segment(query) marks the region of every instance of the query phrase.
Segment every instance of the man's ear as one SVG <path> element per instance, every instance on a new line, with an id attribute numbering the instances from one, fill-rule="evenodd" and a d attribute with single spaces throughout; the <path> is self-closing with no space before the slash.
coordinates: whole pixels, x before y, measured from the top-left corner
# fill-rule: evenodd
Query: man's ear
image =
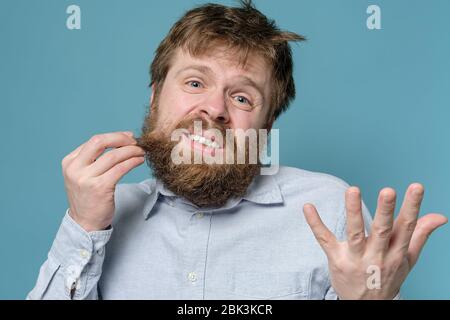
<path id="1" fill-rule="evenodd" d="M 154 82 L 151 86 L 151 92 L 150 103 L 150 107 L 153 108 L 154 93 L 155 91 L 155 85 Z"/>

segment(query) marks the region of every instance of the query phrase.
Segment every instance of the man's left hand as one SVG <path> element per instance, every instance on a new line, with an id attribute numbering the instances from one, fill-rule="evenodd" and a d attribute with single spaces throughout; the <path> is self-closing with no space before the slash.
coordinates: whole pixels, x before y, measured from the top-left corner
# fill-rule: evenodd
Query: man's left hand
<path id="1" fill-rule="evenodd" d="M 340 299 L 392 299 L 399 293 L 400 287 L 418 259 L 420 253 L 431 233 L 447 222 L 447 218 L 441 214 L 430 213 L 418 219 L 419 210 L 424 194 L 424 187 L 418 183 L 409 185 L 398 216 L 394 223 L 394 214 L 396 199 L 395 189 L 385 188 L 380 191 L 374 219 L 370 235 L 366 237 L 362 213 L 361 196 L 360 190 L 356 187 L 348 188 L 345 195 L 345 203 L 347 215 L 347 241 L 339 242 L 334 235 L 322 222 L 316 209 L 313 204 L 305 204 L 303 210 L 307 221 L 328 259 L 331 283 Z M 379 272 L 378 283 L 372 281 L 372 274 Z"/>

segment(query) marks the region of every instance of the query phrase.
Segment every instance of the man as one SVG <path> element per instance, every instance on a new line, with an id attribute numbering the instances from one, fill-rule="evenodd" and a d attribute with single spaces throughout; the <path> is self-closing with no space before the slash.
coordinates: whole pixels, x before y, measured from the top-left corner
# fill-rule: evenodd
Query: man
<path id="1" fill-rule="evenodd" d="M 349 299 L 398 299 L 401 285 L 416 262 L 428 236 L 448 220 L 442 215 L 430 214 L 416 221 L 424 191 L 421 184 L 415 183 L 408 188 L 398 218 L 393 221 L 396 192 L 389 188 L 381 190 L 373 223 L 370 231 L 371 218 L 358 189 L 331 175 L 284 167 L 273 175 L 261 175 L 261 163 L 218 162 L 214 163 L 178 163 L 175 159 L 179 151 L 185 155 L 226 158 L 243 153 L 250 156 L 250 144 L 239 145 L 237 130 L 270 130 L 277 117 L 286 110 L 295 95 L 291 50 L 288 42 L 305 40 L 302 36 L 281 30 L 253 6 L 249 0 L 236 8 L 208 4 L 189 11 L 175 24 L 158 48 L 151 67 L 152 87 L 151 107 L 138 142 L 129 131 L 96 135 L 65 157 L 62 162 L 69 207 L 46 261 L 42 267 L 35 287 L 28 295 L 29 299 Z M 149 179 L 137 184 L 116 184 L 126 173 L 143 163 L 146 158 L 157 179 Z M 221 138 L 230 129 L 233 134 L 230 145 Z M 182 131 L 177 141 L 173 141 L 173 132 Z M 106 148 L 115 149 L 103 154 Z M 195 130 L 199 123 L 200 133 Z"/>

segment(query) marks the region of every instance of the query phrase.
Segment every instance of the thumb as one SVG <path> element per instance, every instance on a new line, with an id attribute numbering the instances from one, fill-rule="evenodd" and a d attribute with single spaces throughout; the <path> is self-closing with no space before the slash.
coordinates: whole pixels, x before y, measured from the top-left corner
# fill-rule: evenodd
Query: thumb
<path id="1" fill-rule="evenodd" d="M 417 222 L 417 224 L 412 236 L 409 247 L 408 252 L 408 259 L 411 270 L 414 265 L 415 265 L 417 261 L 421 251 L 429 237 L 436 229 L 448 222 L 448 219 L 444 216 L 440 214 L 434 213 L 430 213 L 420 218 Z"/>

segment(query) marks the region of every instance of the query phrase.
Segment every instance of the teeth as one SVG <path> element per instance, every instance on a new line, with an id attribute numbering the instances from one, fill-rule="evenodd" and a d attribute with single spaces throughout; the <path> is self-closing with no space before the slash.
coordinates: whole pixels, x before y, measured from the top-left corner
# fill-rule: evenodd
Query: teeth
<path id="1" fill-rule="evenodd" d="M 215 148 L 216 149 L 220 148 L 219 144 L 216 142 L 212 142 L 211 147 Z"/>
<path id="2" fill-rule="evenodd" d="M 216 142 L 201 136 L 195 135 L 190 135 L 189 138 L 194 141 L 196 141 L 209 147 L 215 148 L 216 149 L 220 148 L 219 144 Z"/>

